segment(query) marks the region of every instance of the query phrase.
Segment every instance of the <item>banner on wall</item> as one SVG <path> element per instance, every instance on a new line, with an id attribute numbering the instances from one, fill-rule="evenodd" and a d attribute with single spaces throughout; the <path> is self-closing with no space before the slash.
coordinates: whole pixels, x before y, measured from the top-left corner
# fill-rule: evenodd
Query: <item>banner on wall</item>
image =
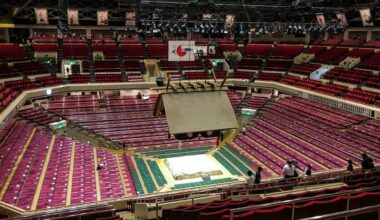
<path id="1" fill-rule="evenodd" d="M 108 11 L 104 10 L 100 10 L 102 11 L 97 11 L 97 25 L 101 26 L 105 26 L 108 25 Z"/>
<path id="2" fill-rule="evenodd" d="M 338 12 L 337 11 L 336 16 L 339 22 L 339 24 L 346 26 L 348 25 L 348 23 L 345 13 Z"/>
<path id="3" fill-rule="evenodd" d="M 76 9 L 67 9 L 68 24 L 71 25 L 79 25 L 79 11 Z"/>
<path id="4" fill-rule="evenodd" d="M 49 24 L 48 17 L 48 12 L 46 8 L 35 8 L 36 19 L 36 23 L 39 24 Z"/>
<path id="5" fill-rule="evenodd" d="M 368 8 L 364 8 L 359 10 L 363 25 L 364 26 L 374 26 L 374 24 L 372 20 L 371 14 L 371 10 Z"/>
<path id="6" fill-rule="evenodd" d="M 129 27 L 134 27 L 136 26 L 136 22 L 135 17 L 136 13 L 134 12 L 126 12 L 126 26 Z"/>
<path id="7" fill-rule="evenodd" d="M 316 13 L 316 17 L 318 24 L 323 25 L 327 24 L 326 23 L 325 17 L 323 13 Z"/>
<path id="8" fill-rule="evenodd" d="M 171 61 L 194 61 L 195 59 L 193 48 L 195 45 L 195 41 L 169 41 L 168 44 L 168 60 Z"/>

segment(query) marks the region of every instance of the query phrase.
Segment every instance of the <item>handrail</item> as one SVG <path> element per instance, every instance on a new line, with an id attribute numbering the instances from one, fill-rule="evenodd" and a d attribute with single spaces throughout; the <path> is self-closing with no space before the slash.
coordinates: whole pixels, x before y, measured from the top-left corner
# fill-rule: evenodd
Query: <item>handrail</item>
<path id="1" fill-rule="evenodd" d="M 298 219 L 301 220 L 319 220 L 321 219 L 326 220 L 340 218 L 352 216 L 369 213 L 370 212 L 377 211 L 378 213 L 378 220 L 380 217 L 380 205 L 375 205 L 371 206 L 350 210 L 344 211 L 328 214 L 317 216 L 306 218 Z"/>
<path id="2" fill-rule="evenodd" d="M 76 205 L 67 207 L 55 208 L 41 211 L 27 212 L 21 217 L 27 217 L 29 218 L 35 216 L 41 216 L 53 214 L 55 215 L 58 214 L 62 214 L 74 212 L 89 210 L 95 210 L 108 208 L 112 208 L 112 206 L 108 204 L 89 204 L 85 205 Z"/>
<path id="3" fill-rule="evenodd" d="M 320 196 L 315 196 L 304 198 L 295 199 L 291 200 L 287 200 L 278 202 L 274 202 L 269 204 L 264 204 L 260 205 L 250 206 L 240 208 L 230 209 L 229 218 L 231 220 L 233 220 L 233 214 L 237 212 L 242 212 L 260 209 L 265 208 L 269 208 L 277 206 L 286 205 L 292 205 L 292 207 L 293 211 L 296 203 L 313 201 L 315 200 L 326 199 L 339 196 L 343 196 L 346 195 L 350 197 L 352 193 L 353 194 L 356 194 L 364 192 L 380 190 L 380 186 L 374 186 L 376 187 L 372 187 L 361 189 L 356 189 L 348 191 L 334 193 Z"/>
<path id="4" fill-rule="evenodd" d="M 305 178 L 300 177 L 290 178 L 285 180 L 290 182 L 289 184 L 285 183 L 281 185 L 277 182 L 285 179 L 282 178 L 277 178 L 272 181 L 264 182 L 263 183 L 246 188 L 244 190 L 232 191 L 230 193 L 242 192 L 247 195 L 247 191 L 251 192 L 258 191 L 262 192 L 264 189 L 264 194 L 269 185 L 272 193 L 274 189 L 281 189 L 285 187 L 294 187 L 305 186 L 305 190 L 307 185 L 319 184 L 322 182 L 331 182 L 337 180 L 334 182 L 342 182 L 347 179 L 356 175 L 361 175 L 361 169 L 355 169 L 355 173 L 346 173 L 345 171 L 341 171 L 331 172 L 327 174 L 325 173 L 317 174 L 313 176 Z M 379 171 L 379 168 L 376 168 L 376 170 L 363 173 L 365 177 L 370 176 L 374 173 Z M 278 186 L 271 186 L 272 183 L 276 183 Z M 331 175 L 330 177 L 324 177 L 322 176 Z M 292 181 L 296 181 L 293 184 Z M 338 175 L 340 176 L 333 176 Z M 320 179 L 322 177 L 324 178 Z M 253 194 L 255 193 L 250 193 Z"/>
<path id="5" fill-rule="evenodd" d="M 216 195 L 220 195 L 221 197 L 226 194 L 222 192 L 221 193 L 205 194 L 192 197 L 185 198 L 190 200 L 190 198 L 193 206 L 194 203 L 194 199 L 204 198 L 207 197 Z M 156 219 L 160 219 L 158 218 L 159 216 L 159 205 L 162 204 L 172 202 L 184 200 L 184 198 L 180 199 L 177 199 L 169 201 L 166 201 L 156 202 L 155 207 L 156 215 Z"/>
<path id="6" fill-rule="evenodd" d="M 255 188 L 246 188 L 246 183 L 234 183 L 226 185 L 211 186 L 200 188 L 194 188 L 182 190 L 180 192 L 176 191 L 167 192 L 163 193 L 159 193 L 148 195 L 139 196 L 131 197 L 130 196 L 131 200 L 153 200 L 158 197 L 166 196 L 173 196 L 181 194 L 187 194 L 191 195 L 205 193 L 217 193 L 214 191 L 221 190 L 227 190 L 230 192 L 238 192 L 236 191 L 231 191 L 231 189 L 245 187 L 244 193 L 248 190 L 251 192 L 254 191 L 261 191 L 266 188 L 260 188 L 260 186 L 269 187 L 269 185 L 271 189 L 280 189 L 286 187 L 296 187 L 302 185 L 307 185 L 316 184 L 320 182 L 330 182 L 334 180 L 341 182 L 345 178 L 356 174 L 344 174 L 343 176 L 327 178 L 320 179 L 316 180 L 313 178 L 308 177 L 308 181 L 299 182 L 291 183 L 275 186 L 271 186 L 271 184 L 275 183 L 277 184 L 279 180 L 283 180 L 283 178 L 278 178 L 272 179 L 266 182 L 264 182 L 258 185 L 254 185 Z M 286 180 L 294 181 L 302 178 L 298 177 L 296 178 L 291 178 Z M 337 174 L 341 174 L 341 171 L 331 172 L 331 175 Z M 315 175 L 316 178 L 324 176 L 325 174 Z M 373 172 L 368 172 L 367 174 L 371 174 Z"/>

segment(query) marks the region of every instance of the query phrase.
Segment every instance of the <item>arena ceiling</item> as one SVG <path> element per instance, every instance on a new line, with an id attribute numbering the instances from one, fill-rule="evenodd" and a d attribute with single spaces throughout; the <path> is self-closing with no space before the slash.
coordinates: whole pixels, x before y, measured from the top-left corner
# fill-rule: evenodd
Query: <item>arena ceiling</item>
<path id="1" fill-rule="evenodd" d="M 125 11 L 135 11 L 137 20 L 147 19 L 145 20 L 153 19 L 153 14 L 161 20 L 177 20 L 181 17 L 183 13 L 188 13 L 188 20 L 201 20 L 203 13 L 211 13 L 221 20 L 225 19 L 225 14 L 235 14 L 235 21 L 240 22 L 297 22 L 310 23 L 315 22 L 315 13 L 320 12 L 324 13 L 327 21 L 333 21 L 335 12 L 345 12 L 348 19 L 351 25 L 355 26 L 355 22 L 359 16 L 358 8 L 363 7 L 370 7 L 376 15 L 374 20 L 379 19 L 379 0 L 269 0 L 189 0 L 187 1 L 179 0 L 77 0 L 12 0 L 8 1 L 1 1 L 0 6 L 0 16 L 4 20 L 12 21 L 16 24 L 35 24 L 35 20 L 34 7 L 43 7 L 48 8 L 51 24 L 57 23 L 60 19 L 65 20 L 66 8 L 72 8 L 79 9 L 79 16 L 82 25 L 96 25 L 96 11 L 100 9 L 105 9 L 109 11 L 109 18 L 110 26 L 124 26 L 125 16 Z"/>

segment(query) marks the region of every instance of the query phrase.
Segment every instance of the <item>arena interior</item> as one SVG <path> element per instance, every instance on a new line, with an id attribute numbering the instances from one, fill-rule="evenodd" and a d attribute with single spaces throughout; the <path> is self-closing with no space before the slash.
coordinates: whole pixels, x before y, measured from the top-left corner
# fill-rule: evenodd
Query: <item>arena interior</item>
<path id="1" fill-rule="evenodd" d="M 84 219 L 109 220 L 130 219 L 197 220 L 263 220 L 326 219 L 373 220 L 380 219 L 380 26 L 379 0 L 171 0 L 77 0 L 14 0 L 0 2 L 0 219 Z"/>

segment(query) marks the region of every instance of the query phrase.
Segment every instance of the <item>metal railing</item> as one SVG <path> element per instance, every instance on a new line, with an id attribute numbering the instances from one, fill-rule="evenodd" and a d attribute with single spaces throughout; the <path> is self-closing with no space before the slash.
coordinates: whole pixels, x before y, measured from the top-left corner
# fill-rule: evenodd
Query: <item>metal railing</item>
<path id="1" fill-rule="evenodd" d="M 35 218 L 41 218 L 55 216 L 57 217 L 64 216 L 65 218 L 71 216 L 73 217 L 83 215 L 87 215 L 88 213 L 92 213 L 94 214 L 106 211 L 114 213 L 115 211 L 112 207 L 111 205 L 105 204 L 89 204 L 85 205 L 82 205 L 58 208 L 54 208 L 42 211 L 28 212 L 23 215 L 18 217 L 7 218 L 4 220 L 23 220 Z"/>
<path id="2" fill-rule="evenodd" d="M 348 182 L 356 178 L 362 179 L 366 179 L 371 177 L 380 170 L 378 169 L 368 172 L 363 173 L 360 169 L 356 169 L 354 173 L 350 173 L 339 171 L 334 171 L 326 173 L 315 174 L 314 176 L 308 177 L 303 178 L 303 177 L 290 178 L 285 180 L 282 178 L 275 178 L 270 181 L 248 187 L 244 186 L 232 188 L 229 195 L 236 195 L 259 194 L 264 194 L 276 192 L 283 191 L 288 188 L 301 188 L 301 187 L 305 190 L 310 186 L 331 183 Z"/>
<path id="3" fill-rule="evenodd" d="M 339 218 L 343 218 L 347 219 L 349 217 L 357 215 L 366 214 L 374 212 L 377 212 L 377 220 L 380 220 L 380 205 L 373 205 L 375 206 L 370 206 L 356 209 L 339 212 L 334 213 L 330 214 L 323 215 L 306 218 L 300 219 L 298 220 L 330 220 Z"/>
<path id="4" fill-rule="evenodd" d="M 339 196 L 347 196 L 347 208 L 349 207 L 350 197 L 354 194 L 358 194 L 364 192 L 374 191 L 378 191 L 380 190 L 380 186 L 374 186 L 376 187 L 371 187 L 362 189 L 358 189 L 342 192 L 333 193 L 326 195 L 319 195 L 311 197 L 288 200 L 266 204 L 252 206 L 242 207 L 243 208 L 230 209 L 229 218 L 231 220 L 235 219 L 234 218 L 234 214 L 236 213 L 240 213 L 254 210 L 271 208 L 276 207 L 283 205 L 291 205 L 292 207 L 291 218 L 293 220 L 295 216 L 295 207 L 297 203 L 307 202 L 311 201 L 327 199 L 332 198 Z"/>
<path id="5" fill-rule="evenodd" d="M 196 199 L 206 198 L 212 196 L 218 195 L 222 198 L 221 199 L 225 196 L 225 193 L 215 193 L 213 194 L 209 194 L 199 195 L 191 197 L 186 198 L 186 199 L 191 200 L 191 205 L 193 205 L 195 204 L 194 201 Z M 165 201 L 157 202 L 155 203 L 156 219 L 159 219 L 159 210 L 162 209 L 161 205 L 167 203 L 171 202 L 182 201 L 185 199 L 178 199 L 170 201 Z"/>

